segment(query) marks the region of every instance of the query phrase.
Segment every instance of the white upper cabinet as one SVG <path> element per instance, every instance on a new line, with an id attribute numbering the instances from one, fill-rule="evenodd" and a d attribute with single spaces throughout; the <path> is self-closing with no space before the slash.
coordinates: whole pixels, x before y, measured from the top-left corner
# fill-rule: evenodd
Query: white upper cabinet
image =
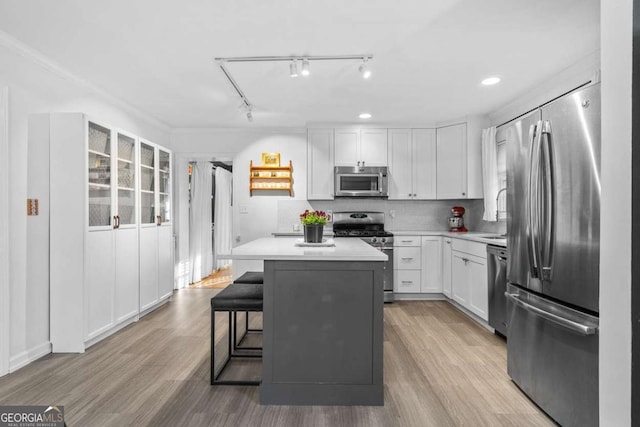
<path id="1" fill-rule="evenodd" d="M 324 200 L 333 199 L 334 183 L 334 175 L 333 171 L 334 163 L 334 133 L 333 129 L 309 129 L 307 141 L 307 200 Z"/>
<path id="2" fill-rule="evenodd" d="M 387 129 L 335 129 L 335 166 L 387 166 Z"/>
<path id="3" fill-rule="evenodd" d="M 412 132 L 413 153 L 412 157 L 413 175 L 413 199 L 435 199 L 437 195 L 436 190 L 437 176 L 436 129 L 413 129 Z"/>
<path id="4" fill-rule="evenodd" d="M 361 132 L 360 155 L 360 159 L 363 163 L 363 166 L 387 166 L 387 128 L 383 129 L 363 129 Z"/>
<path id="5" fill-rule="evenodd" d="M 389 129 L 389 135 L 388 157 L 389 161 L 389 199 L 394 200 L 413 199 L 413 181 L 412 164 L 413 146 L 410 129 Z"/>
<path id="6" fill-rule="evenodd" d="M 359 156 L 360 144 L 360 131 L 357 129 L 335 129 L 335 166 L 355 166 L 360 160 Z"/>
<path id="7" fill-rule="evenodd" d="M 388 152 L 389 164 L 389 199 L 395 200 L 418 199 L 436 199 L 436 152 L 435 129 L 389 129 L 389 148 Z"/>
<path id="8" fill-rule="evenodd" d="M 437 128 L 436 138 L 437 148 L 437 188 L 436 195 L 438 199 L 456 199 L 467 198 L 467 138 L 466 123 Z"/>

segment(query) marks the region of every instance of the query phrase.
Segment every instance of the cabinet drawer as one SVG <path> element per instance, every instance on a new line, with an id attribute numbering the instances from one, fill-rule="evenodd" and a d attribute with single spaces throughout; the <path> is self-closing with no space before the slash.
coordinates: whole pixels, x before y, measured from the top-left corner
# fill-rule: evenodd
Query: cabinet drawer
<path id="1" fill-rule="evenodd" d="M 395 249 L 394 250 L 394 267 L 399 270 L 416 269 L 421 269 L 421 247 L 400 247 Z"/>
<path id="2" fill-rule="evenodd" d="M 421 293 L 421 287 L 420 283 L 421 279 L 421 274 L 420 270 L 396 270 L 394 273 L 394 292 L 399 293 Z"/>
<path id="3" fill-rule="evenodd" d="M 457 238 L 452 238 L 452 249 L 456 251 L 462 252 L 476 256 L 486 259 L 486 244 Z"/>
<path id="4" fill-rule="evenodd" d="M 396 236 L 394 239 L 394 246 L 400 247 L 409 246 L 414 246 L 419 247 L 421 244 L 421 237 L 419 236 Z"/>

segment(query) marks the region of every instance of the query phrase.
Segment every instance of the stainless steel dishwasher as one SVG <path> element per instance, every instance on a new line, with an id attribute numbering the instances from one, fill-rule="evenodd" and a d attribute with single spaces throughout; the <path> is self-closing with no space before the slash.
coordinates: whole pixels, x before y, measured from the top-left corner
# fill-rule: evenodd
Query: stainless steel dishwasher
<path id="1" fill-rule="evenodd" d="M 506 270 L 508 254 L 507 248 L 499 246 L 487 245 L 487 271 L 488 277 L 489 321 L 490 326 L 494 328 L 498 334 L 507 337 L 507 306 L 505 294 L 506 288 Z"/>

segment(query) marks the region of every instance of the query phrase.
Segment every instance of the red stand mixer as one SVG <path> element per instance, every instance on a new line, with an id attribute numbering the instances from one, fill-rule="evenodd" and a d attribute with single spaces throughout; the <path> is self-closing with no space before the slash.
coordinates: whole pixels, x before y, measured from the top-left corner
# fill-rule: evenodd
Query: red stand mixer
<path id="1" fill-rule="evenodd" d="M 465 212 L 465 208 L 461 206 L 455 206 L 451 208 L 452 216 L 448 218 L 449 228 L 450 226 L 449 232 L 466 232 L 468 231 L 464 224 L 463 216 Z"/>

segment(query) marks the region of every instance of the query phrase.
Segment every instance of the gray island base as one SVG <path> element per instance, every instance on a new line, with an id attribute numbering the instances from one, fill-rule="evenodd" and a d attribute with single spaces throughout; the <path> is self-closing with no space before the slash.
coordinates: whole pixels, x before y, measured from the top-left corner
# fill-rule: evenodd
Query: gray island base
<path id="1" fill-rule="evenodd" d="M 383 270 L 387 255 L 357 238 L 334 238 L 335 247 L 299 247 L 297 238 L 260 238 L 234 248 L 220 258 L 264 261 L 263 338 L 262 381 L 260 388 L 260 400 L 262 404 L 303 405 L 361 405 L 380 406 L 384 404 L 383 365 Z"/>
<path id="2" fill-rule="evenodd" d="M 378 261 L 338 260 L 302 260 L 265 260 L 263 323 L 263 376 L 260 388 L 261 404 L 304 405 L 384 405 L 383 364 L 383 263 Z"/>

